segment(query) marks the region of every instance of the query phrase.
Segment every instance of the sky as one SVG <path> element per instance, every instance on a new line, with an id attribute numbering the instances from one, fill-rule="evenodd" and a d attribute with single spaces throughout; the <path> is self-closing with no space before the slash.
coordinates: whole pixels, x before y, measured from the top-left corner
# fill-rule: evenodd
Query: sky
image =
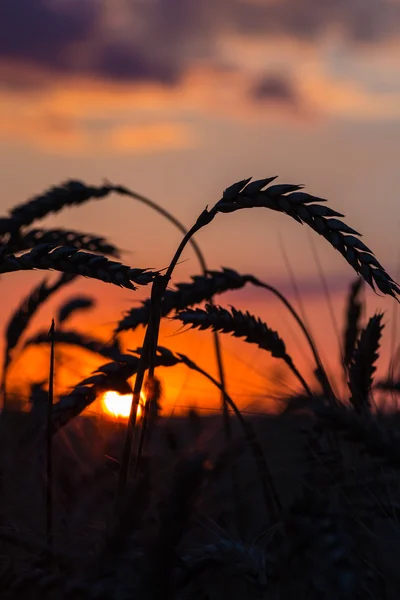
<path id="1" fill-rule="evenodd" d="M 2 0 L 0 24 L 0 136 L 1 210 L 4 215 L 12 206 L 70 178 L 100 185 L 104 179 L 129 187 L 165 206 L 187 226 L 233 182 L 251 176 L 258 178 L 278 175 L 281 183 L 304 183 L 308 192 L 327 199 L 331 207 L 345 214 L 347 223 L 364 234 L 363 239 L 394 278 L 400 279 L 399 207 L 397 192 L 400 186 L 400 1 L 392 0 L 172 0 Z M 285 216 L 260 210 L 221 216 L 197 236 L 210 268 L 231 267 L 274 284 L 297 303 L 287 264 L 294 272 L 308 322 L 330 370 L 338 369 L 338 343 L 318 269 L 319 262 L 327 280 L 338 328 L 342 328 L 348 284 L 355 278 L 346 261 L 322 239 Z M 43 226 L 58 226 L 103 235 L 123 249 L 123 261 L 134 267 L 165 268 L 180 240 L 180 234 L 149 209 L 130 200 L 114 196 L 46 218 Z M 229 387 L 241 407 L 266 408 L 286 371 L 274 360 L 238 339 L 222 338 Z M 41 310 L 30 331 L 47 325 L 62 298 L 81 292 L 96 295 L 97 310 L 73 321 L 77 328 L 106 337 L 122 313 L 146 295 L 82 280 Z M 264 292 L 248 289 L 220 297 L 221 305 L 231 304 L 260 316 L 281 334 L 299 365 L 310 377 L 311 362 L 302 338 L 282 308 Z M 193 403 L 203 408 L 218 406 L 218 396 L 207 384 L 179 369 L 164 374 L 165 404 L 172 410 Z M 180 332 L 176 323 L 164 323 L 160 342 L 185 353 L 215 374 L 212 340 L 208 333 Z M 3 297 L 2 328 L 15 307 L 44 273 L 2 275 Z M 385 312 L 386 336 L 383 345 L 383 371 L 395 338 L 396 311 L 393 301 L 368 293 L 368 315 L 379 309 Z M 12 371 L 15 386 L 45 374 L 47 356 L 43 351 L 39 358 L 19 357 Z M 100 362 L 91 355 L 75 361 L 74 351 L 63 378 L 72 385 Z M 200 271 L 194 254 L 187 248 L 173 280 L 184 281 Z M 141 344 L 143 330 L 123 339 L 130 348 Z"/>

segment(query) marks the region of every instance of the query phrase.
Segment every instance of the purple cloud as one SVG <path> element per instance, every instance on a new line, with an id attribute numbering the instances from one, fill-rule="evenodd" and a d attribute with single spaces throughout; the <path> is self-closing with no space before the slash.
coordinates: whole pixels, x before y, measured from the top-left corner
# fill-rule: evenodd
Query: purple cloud
<path id="1" fill-rule="evenodd" d="M 8 66 L 17 64 L 57 73 L 78 73 L 125 81 L 153 81 L 169 84 L 175 84 L 184 72 L 199 63 L 208 66 L 220 66 L 219 41 L 224 34 L 235 33 L 250 39 L 259 34 L 264 36 L 285 35 L 314 42 L 333 28 L 342 32 L 343 36 L 354 43 L 363 42 L 378 42 L 400 34 L 400 4 L 391 0 L 370 0 L 364 3 L 357 0 L 282 0 L 275 2 L 244 0 L 156 0 L 150 1 L 125 0 L 107 4 L 105 0 L 4 0 L 1 4 L 0 35 L 0 61 Z M 289 85 L 285 88 L 284 82 L 268 80 L 258 88 L 258 95 L 281 97 L 288 99 L 292 92 Z M 121 15 L 123 10 L 127 21 L 127 27 Z M 115 25 L 115 15 L 119 16 L 118 26 Z"/>

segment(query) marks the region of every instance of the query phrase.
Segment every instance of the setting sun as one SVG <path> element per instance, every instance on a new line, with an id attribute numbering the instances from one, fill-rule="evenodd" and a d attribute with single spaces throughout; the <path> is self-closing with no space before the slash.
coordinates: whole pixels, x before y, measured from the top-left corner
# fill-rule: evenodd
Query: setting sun
<path id="1" fill-rule="evenodd" d="M 130 413 L 131 406 L 132 400 L 132 394 L 122 395 L 115 391 L 108 391 L 103 394 L 102 401 L 103 406 L 106 412 L 111 414 L 116 417 L 128 418 Z M 142 405 L 144 405 L 145 399 L 144 393 L 142 391 L 141 395 L 140 402 L 137 413 L 137 417 L 140 417 L 142 413 Z"/>

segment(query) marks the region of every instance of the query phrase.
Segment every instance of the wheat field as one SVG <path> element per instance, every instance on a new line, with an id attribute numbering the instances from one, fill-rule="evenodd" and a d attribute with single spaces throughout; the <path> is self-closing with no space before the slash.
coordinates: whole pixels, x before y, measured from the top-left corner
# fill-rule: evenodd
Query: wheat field
<path id="1" fill-rule="evenodd" d="M 0 222 L 2 287 L 6 290 L 8 273 L 25 270 L 54 271 L 52 283 L 45 277 L 9 316 L 5 329 L 2 381 L 3 408 L 0 417 L 0 598 L 132 600 L 213 599 L 398 599 L 400 586 L 397 551 L 400 540 L 400 442 L 396 396 L 400 391 L 399 351 L 395 351 L 387 378 L 375 377 L 385 324 L 382 311 L 365 317 L 364 286 L 399 301 L 400 287 L 353 228 L 322 198 L 311 195 L 298 185 L 276 183 L 274 176 L 257 181 L 246 179 L 228 186 L 218 200 L 198 216 L 187 230 L 174 215 L 144 196 L 120 185 L 91 186 L 79 181 L 67 181 L 13 208 Z M 294 305 L 279 290 L 251 274 L 240 274 L 233 267 L 209 270 L 195 234 L 229 213 L 247 209 L 276 210 L 311 229 L 341 254 L 355 278 L 348 293 L 339 364 L 347 392 L 339 397 L 308 327 Z M 121 250 L 102 236 L 63 229 L 32 228 L 36 221 L 69 207 L 104 198 L 115 193 L 150 206 L 175 225 L 183 238 L 164 269 L 121 263 Z M 230 389 L 221 340 L 226 334 L 242 339 L 243 351 L 253 344 L 286 367 L 293 378 L 297 392 L 289 396 L 282 390 L 275 414 L 255 416 L 240 410 Z M 224 304 L 223 293 L 252 285 L 274 296 L 294 320 L 313 357 L 313 377 L 306 377 L 287 350 L 286 341 L 259 316 Z M 133 298 L 138 287 L 148 290 L 148 298 L 116 317 L 107 341 L 70 327 L 71 315 L 92 311 L 95 300 L 78 289 L 82 276 L 127 289 Z M 179 366 L 196 373 L 214 386 L 221 399 L 221 411 L 202 417 L 195 409 L 168 420 L 162 413 L 163 383 L 157 369 Z M 196 336 L 212 335 L 218 377 L 204 369 L 194 351 L 189 356 L 159 345 L 159 333 L 167 317 L 179 326 L 198 330 Z M 69 346 L 100 357 L 102 364 L 70 389 L 58 393 L 54 381 L 57 371 L 56 350 Z M 18 411 L 18 392 L 11 386 L 9 372 L 16 359 L 23 370 L 26 349 L 50 349 L 48 376 L 42 383 L 32 382 L 28 402 Z M 91 405 L 111 392 L 129 398 L 126 419 L 109 420 L 90 415 Z M 67 285 L 77 290 L 49 319 L 49 329 L 33 331 L 36 314 Z M 175 282 L 174 270 L 189 243 L 196 253 L 200 270 L 187 282 Z M 142 334 L 142 346 L 131 348 L 122 343 L 122 334 L 136 331 Z"/>

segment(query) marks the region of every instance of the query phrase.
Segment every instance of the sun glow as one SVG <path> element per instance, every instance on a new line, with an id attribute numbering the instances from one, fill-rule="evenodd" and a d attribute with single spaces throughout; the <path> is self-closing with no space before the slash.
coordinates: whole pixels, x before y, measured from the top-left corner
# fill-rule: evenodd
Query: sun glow
<path id="1" fill-rule="evenodd" d="M 122 395 L 115 391 L 106 391 L 102 397 L 102 403 L 106 412 L 120 418 L 128 418 L 130 414 L 132 400 L 133 396 L 130 394 Z M 143 392 L 141 392 L 140 401 L 137 412 L 137 417 L 141 417 L 144 404 L 145 402 L 145 397 Z"/>

